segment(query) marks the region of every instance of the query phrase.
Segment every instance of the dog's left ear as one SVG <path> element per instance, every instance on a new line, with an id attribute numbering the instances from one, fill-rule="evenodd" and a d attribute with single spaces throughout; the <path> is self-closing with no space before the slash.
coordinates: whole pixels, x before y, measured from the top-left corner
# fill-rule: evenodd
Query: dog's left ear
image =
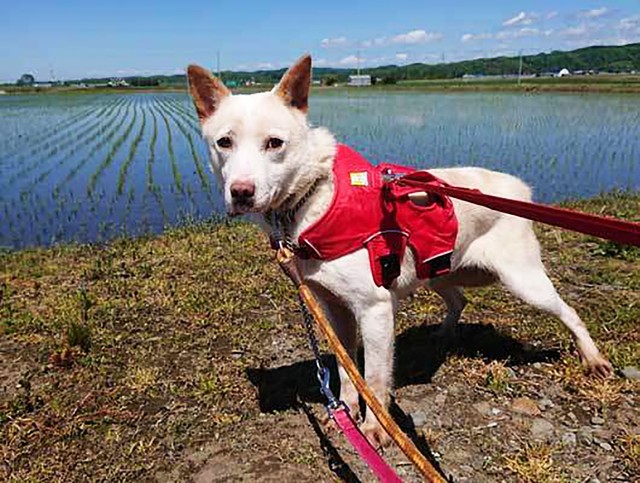
<path id="1" fill-rule="evenodd" d="M 289 68 L 280 81 L 274 88 L 273 92 L 280 96 L 288 106 L 296 108 L 305 113 L 308 111 L 308 100 L 311 77 L 311 56 L 307 54 L 299 59 L 293 66 Z"/>

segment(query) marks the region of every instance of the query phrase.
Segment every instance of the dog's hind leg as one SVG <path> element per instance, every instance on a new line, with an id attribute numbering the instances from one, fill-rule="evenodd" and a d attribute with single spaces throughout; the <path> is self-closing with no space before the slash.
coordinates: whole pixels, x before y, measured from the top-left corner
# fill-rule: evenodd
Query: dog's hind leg
<path id="1" fill-rule="evenodd" d="M 613 371 L 611 364 L 600 354 L 585 325 L 573 308 L 566 304 L 558 294 L 547 275 L 539 258 L 535 260 L 530 254 L 525 254 L 518 260 L 511 259 L 507 260 L 500 259 L 498 264 L 493 260 L 493 266 L 500 280 L 510 292 L 524 301 L 561 319 L 564 324 L 572 334 L 583 363 L 589 371 L 603 377 L 609 377 Z"/>
<path id="2" fill-rule="evenodd" d="M 467 301 L 460 287 L 454 286 L 444 287 L 434 283 L 431 287 L 436 293 L 442 297 L 446 305 L 447 313 L 443 321 L 439 334 L 443 339 L 447 345 L 452 343 L 456 337 L 456 332 L 457 324 L 466 305 Z"/>

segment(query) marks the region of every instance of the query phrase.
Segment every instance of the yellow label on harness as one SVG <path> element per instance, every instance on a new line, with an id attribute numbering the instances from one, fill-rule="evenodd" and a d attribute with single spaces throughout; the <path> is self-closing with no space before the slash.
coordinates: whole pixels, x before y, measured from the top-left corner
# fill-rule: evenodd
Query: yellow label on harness
<path id="1" fill-rule="evenodd" d="M 366 172 L 351 172 L 350 175 L 350 181 L 352 186 L 368 186 L 368 173 Z"/>

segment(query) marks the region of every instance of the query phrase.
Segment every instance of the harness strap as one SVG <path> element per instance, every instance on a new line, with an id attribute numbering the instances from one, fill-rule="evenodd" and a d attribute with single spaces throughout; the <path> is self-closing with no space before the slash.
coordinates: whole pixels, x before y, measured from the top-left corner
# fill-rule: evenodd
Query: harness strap
<path id="1" fill-rule="evenodd" d="M 356 423 L 351 416 L 349 410 L 340 404 L 336 409 L 330 409 L 330 416 L 336 423 L 344 435 L 365 462 L 382 483 L 402 483 L 402 481 L 395 472 L 380 455 L 358 428 Z"/>
<path id="2" fill-rule="evenodd" d="M 504 198 L 484 193 L 476 189 L 463 188 L 449 185 L 436 185 L 427 183 L 428 177 L 418 171 L 392 180 L 399 185 L 418 187 L 428 192 L 455 198 L 502 212 L 570 230 L 624 244 L 640 246 L 640 223 L 638 223 L 590 214 L 529 202 Z"/>

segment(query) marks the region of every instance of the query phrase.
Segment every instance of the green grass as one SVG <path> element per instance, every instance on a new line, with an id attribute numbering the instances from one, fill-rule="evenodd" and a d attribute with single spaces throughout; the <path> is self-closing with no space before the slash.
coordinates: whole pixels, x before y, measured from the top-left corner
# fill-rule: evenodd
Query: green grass
<path id="1" fill-rule="evenodd" d="M 129 481 L 152 479 L 156 471 L 168 471 L 183 460 L 183 451 L 218 434 L 239 438 L 235 424 L 260 420 L 255 391 L 244 370 L 270 363 L 273 340 L 286 340 L 305 354 L 307 350 L 294 293 L 274 262 L 265 236 L 247 223 L 197 224 L 172 230 L 158 237 L 117 240 L 105 246 L 68 246 L 0 253 L 0 353 L 4 354 L 2 374 L 14 382 L 0 394 L 0 481 L 75 481 L 87 479 Z M 601 241 L 539 225 L 546 265 L 560 292 L 584 318 L 599 345 L 617 367 L 640 363 L 640 337 L 636 326 L 640 317 L 640 277 L 638 252 L 603 251 Z M 465 319 L 470 322 L 487 321 L 517 339 L 563 349 L 565 355 L 547 376 L 556 378 L 572 390 L 577 403 L 607 412 L 630 388 L 621 380 L 595 386 L 583 375 L 558 322 L 517 301 L 497 289 L 489 288 L 471 293 Z M 402 305 L 397 333 L 422 323 L 439 323 L 443 304 L 432 293 L 422 292 Z M 569 204 L 580 209 L 637 219 L 640 195 L 614 195 Z M 533 481 L 546 471 L 551 450 L 534 448 L 503 463 L 513 472 Z M 509 380 L 491 367 L 477 378 L 479 386 L 499 394 L 509 390 Z M 638 440 L 630 436 L 619 444 L 629 465 L 638 465 Z M 459 357 L 454 363 L 475 370 L 471 360 Z M 304 462 L 324 465 L 305 453 Z M 269 433 L 251 436 L 268 442 Z"/>

